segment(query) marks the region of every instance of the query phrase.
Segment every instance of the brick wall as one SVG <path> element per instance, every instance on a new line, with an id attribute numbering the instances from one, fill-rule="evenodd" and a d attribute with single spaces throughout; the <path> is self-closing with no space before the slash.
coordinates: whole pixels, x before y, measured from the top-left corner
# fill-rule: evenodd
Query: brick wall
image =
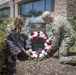
<path id="1" fill-rule="evenodd" d="M 68 19 L 72 19 L 75 15 L 76 17 L 76 0 L 67 0 L 67 15 Z"/>
<path id="2" fill-rule="evenodd" d="M 0 0 L 0 5 L 5 3 L 9 1 L 10 0 Z"/>
<path id="3" fill-rule="evenodd" d="M 55 0 L 54 5 L 54 10 L 55 14 L 57 14 L 67 17 L 68 19 L 72 19 L 75 15 L 76 17 L 76 0 Z"/>
<path id="4" fill-rule="evenodd" d="M 54 3 L 54 10 L 55 14 L 61 15 L 66 17 L 67 15 L 67 0 L 55 0 Z"/>
<path id="5" fill-rule="evenodd" d="M 13 13 L 14 15 L 13 10 L 13 1 L 11 0 L 9 0 L 10 10 L 10 17 L 14 17 L 14 16 Z"/>

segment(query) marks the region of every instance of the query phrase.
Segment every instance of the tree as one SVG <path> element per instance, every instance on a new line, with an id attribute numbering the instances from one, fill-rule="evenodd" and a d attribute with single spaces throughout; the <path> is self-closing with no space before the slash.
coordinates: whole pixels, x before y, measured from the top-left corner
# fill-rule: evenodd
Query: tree
<path id="1" fill-rule="evenodd" d="M 36 10 L 30 10 L 30 11 L 25 13 L 25 16 L 28 17 L 34 17 L 32 16 L 36 17 L 41 15 L 42 13 L 42 11 L 40 10 L 34 9 Z"/>

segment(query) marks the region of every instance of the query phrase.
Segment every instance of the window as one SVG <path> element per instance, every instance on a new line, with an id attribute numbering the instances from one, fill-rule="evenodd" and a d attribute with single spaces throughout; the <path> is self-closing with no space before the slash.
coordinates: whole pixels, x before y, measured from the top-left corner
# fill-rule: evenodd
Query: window
<path id="1" fill-rule="evenodd" d="M 15 0 L 12 0 L 13 4 L 13 17 L 15 17 Z"/>
<path id="2" fill-rule="evenodd" d="M 41 10 L 43 12 L 45 8 L 44 1 L 42 0 L 41 1 L 35 2 L 34 3 L 34 10 Z"/>
<path id="3" fill-rule="evenodd" d="M 5 9 L 0 11 L 0 15 L 6 14 L 6 15 L 10 16 L 10 9 L 8 8 L 9 9 Z"/>
<path id="4" fill-rule="evenodd" d="M 5 3 L 1 5 L 0 6 L 0 10 L 2 8 L 9 7 L 9 2 L 7 2 Z"/>
<path id="5" fill-rule="evenodd" d="M 25 3 L 20 5 L 20 15 L 22 15 L 26 17 L 33 17 L 34 16 L 35 17 L 41 15 L 41 13 L 47 10 L 47 11 L 51 11 L 52 9 L 52 5 L 51 7 L 52 0 L 34 0 L 36 1 L 32 0 L 34 1 L 32 2 Z"/>
<path id="6" fill-rule="evenodd" d="M 0 15 L 1 15 L 5 14 L 9 16 L 10 14 L 9 3 L 10 2 L 7 2 L 1 5 L 0 6 Z"/>
<path id="7" fill-rule="evenodd" d="M 52 0 L 46 0 L 46 9 L 47 11 L 51 11 L 52 10 L 51 3 L 52 5 Z"/>

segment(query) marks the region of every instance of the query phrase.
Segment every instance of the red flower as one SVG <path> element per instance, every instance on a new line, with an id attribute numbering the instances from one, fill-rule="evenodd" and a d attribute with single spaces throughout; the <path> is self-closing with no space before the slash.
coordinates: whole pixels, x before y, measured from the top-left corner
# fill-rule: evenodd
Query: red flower
<path id="1" fill-rule="evenodd" d="M 51 45 L 51 43 L 49 42 L 45 42 L 48 44 L 46 45 Z"/>
<path id="2" fill-rule="evenodd" d="M 31 53 L 30 51 L 30 55 L 33 55 L 32 51 Z"/>
<path id="3" fill-rule="evenodd" d="M 43 39 L 44 43 L 46 40 L 47 39 Z"/>
<path id="4" fill-rule="evenodd" d="M 31 48 L 26 48 L 26 50 L 29 50 Z"/>
<path id="5" fill-rule="evenodd" d="M 33 37 L 32 40 L 35 40 L 36 38 L 37 37 Z"/>
<path id="6" fill-rule="evenodd" d="M 40 31 L 37 32 L 40 34 Z"/>
<path id="7" fill-rule="evenodd" d="M 31 36 L 35 34 L 33 32 L 29 33 L 31 34 Z"/>
<path id="8" fill-rule="evenodd" d="M 40 34 L 38 33 L 37 37 L 39 37 Z"/>
<path id="9" fill-rule="evenodd" d="M 38 56 L 42 53 L 40 52 L 37 53 L 38 57 L 40 57 Z"/>
<path id="10" fill-rule="evenodd" d="M 47 37 L 47 36 L 46 32 L 44 35 Z"/>

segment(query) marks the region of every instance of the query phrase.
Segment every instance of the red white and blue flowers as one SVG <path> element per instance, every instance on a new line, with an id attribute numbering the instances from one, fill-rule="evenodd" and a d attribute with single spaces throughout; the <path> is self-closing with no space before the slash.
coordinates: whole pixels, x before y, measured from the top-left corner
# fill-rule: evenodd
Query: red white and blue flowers
<path id="1" fill-rule="evenodd" d="M 48 55 L 48 50 L 50 49 L 51 45 L 51 43 L 49 42 L 51 38 L 52 37 L 48 38 L 48 36 L 46 34 L 41 31 L 37 31 L 39 32 L 36 31 L 35 32 L 31 32 L 29 35 L 28 40 L 26 40 L 26 52 L 31 56 L 29 57 L 36 58 L 40 58 Z M 33 51 L 31 45 L 31 39 L 32 41 L 36 39 L 37 38 L 42 38 L 44 42 L 44 46 L 45 46 L 43 50 L 36 52 L 38 51 Z"/>

